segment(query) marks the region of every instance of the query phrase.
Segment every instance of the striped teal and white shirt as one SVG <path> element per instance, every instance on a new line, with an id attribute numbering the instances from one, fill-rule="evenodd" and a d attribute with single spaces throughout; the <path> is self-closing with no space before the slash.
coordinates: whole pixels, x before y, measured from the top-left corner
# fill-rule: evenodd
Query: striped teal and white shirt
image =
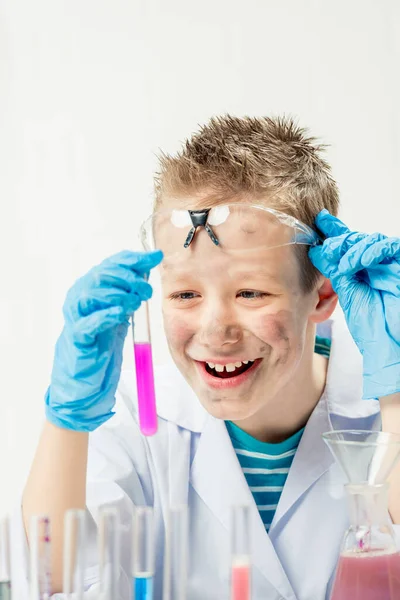
<path id="1" fill-rule="evenodd" d="M 226 421 L 226 426 L 245 477 L 254 498 L 267 532 L 271 524 L 292 463 L 303 433 L 303 428 L 287 439 L 279 443 L 270 443 L 262 442 L 252 437 L 230 421 Z M 331 343 L 329 339 L 317 337 L 314 351 L 329 357 Z"/>

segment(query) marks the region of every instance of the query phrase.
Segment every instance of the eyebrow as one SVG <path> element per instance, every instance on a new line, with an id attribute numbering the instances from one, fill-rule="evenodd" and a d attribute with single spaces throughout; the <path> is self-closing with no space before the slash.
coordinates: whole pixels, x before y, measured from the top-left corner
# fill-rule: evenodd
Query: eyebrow
<path id="1" fill-rule="evenodd" d="M 265 269 L 256 269 L 258 270 L 246 271 L 241 271 L 235 274 L 235 278 L 242 281 L 246 281 L 251 279 L 255 279 L 266 278 L 273 281 L 277 283 L 282 283 L 282 281 L 275 275 Z M 197 273 L 192 270 L 175 269 L 173 265 L 169 265 L 165 264 L 164 267 L 166 271 L 170 274 L 175 275 L 174 280 L 180 280 L 186 277 L 193 277 Z"/>
<path id="2" fill-rule="evenodd" d="M 266 278 L 279 282 L 279 281 L 278 277 L 269 271 L 268 271 L 264 269 L 256 269 L 258 270 L 240 272 L 236 274 L 237 278 L 242 280 L 246 280 L 254 278 Z"/>

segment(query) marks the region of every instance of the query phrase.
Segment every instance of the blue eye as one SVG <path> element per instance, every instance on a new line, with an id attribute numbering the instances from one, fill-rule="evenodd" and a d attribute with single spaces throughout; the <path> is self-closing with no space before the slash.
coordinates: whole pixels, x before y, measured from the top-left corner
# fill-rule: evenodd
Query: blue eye
<path id="1" fill-rule="evenodd" d="M 261 299 L 266 297 L 270 295 L 268 293 L 252 290 L 244 290 L 240 292 L 239 291 L 238 295 L 245 299 L 251 300 L 256 299 Z"/>

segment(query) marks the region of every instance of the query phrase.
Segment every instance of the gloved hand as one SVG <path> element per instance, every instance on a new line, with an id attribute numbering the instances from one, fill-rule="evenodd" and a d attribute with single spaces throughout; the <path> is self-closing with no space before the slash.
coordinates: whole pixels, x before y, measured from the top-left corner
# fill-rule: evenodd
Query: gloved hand
<path id="1" fill-rule="evenodd" d="M 326 277 L 330 279 L 337 294 L 350 331 L 363 357 L 363 398 L 368 399 L 376 399 L 400 391 L 400 238 L 388 237 L 378 233 L 370 234 L 352 232 L 338 219 L 330 214 L 326 209 L 317 214 L 315 223 L 318 228 L 327 238 L 322 245 L 310 249 L 309 256 L 315 267 Z"/>
<path id="2" fill-rule="evenodd" d="M 77 431 L 93 431 L 113 415 L 112 409 L 115 403 L 115 394 L 120 375 L 122 361 L 124 340 L 129 326 L 129 316 L 140 306 L 141 302 L 149 299 L 152 294 L 152 288 L 145 280 L 144 276 L 162 260 L 162 251 L 143 253 L 124 251 L 107 259 L 78 280 L 68 292 L 63 309 L 65 325 L 56 345 L 51 382 L 45 398 L 47 420 L 60 427 Z"/>

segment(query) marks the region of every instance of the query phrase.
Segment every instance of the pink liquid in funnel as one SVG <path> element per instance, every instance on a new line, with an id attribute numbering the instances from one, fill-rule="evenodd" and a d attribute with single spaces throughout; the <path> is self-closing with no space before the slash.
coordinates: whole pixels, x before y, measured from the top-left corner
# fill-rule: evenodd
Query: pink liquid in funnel
<path id="1" fill-rule="evenodd" d="M 147 436 L 154 435 L 157 431 L 157 420 L 155 396 L 153 366 L 151 344 L 147 342 L 139 343 L 134 342 L 134 347 L 138 400 L 139 422 L 140 429 L 143 434 Z"/>
<path id="2" fill-rule="evenodd" d="M 344 555 L 340 557 L 331 600 L 395 600 L 400 599 L 400 553 L 384 554 L 376 554 L 372 556 L 361 552 L 358 556 Z"/>
<path id="3" fill-rule="evenodd" d="M 250 600 L 250 568 L 248 564 L 243 565 L 235 565 L 232 567 L 231 580 L 232 591 L 231 600 Z"/>

